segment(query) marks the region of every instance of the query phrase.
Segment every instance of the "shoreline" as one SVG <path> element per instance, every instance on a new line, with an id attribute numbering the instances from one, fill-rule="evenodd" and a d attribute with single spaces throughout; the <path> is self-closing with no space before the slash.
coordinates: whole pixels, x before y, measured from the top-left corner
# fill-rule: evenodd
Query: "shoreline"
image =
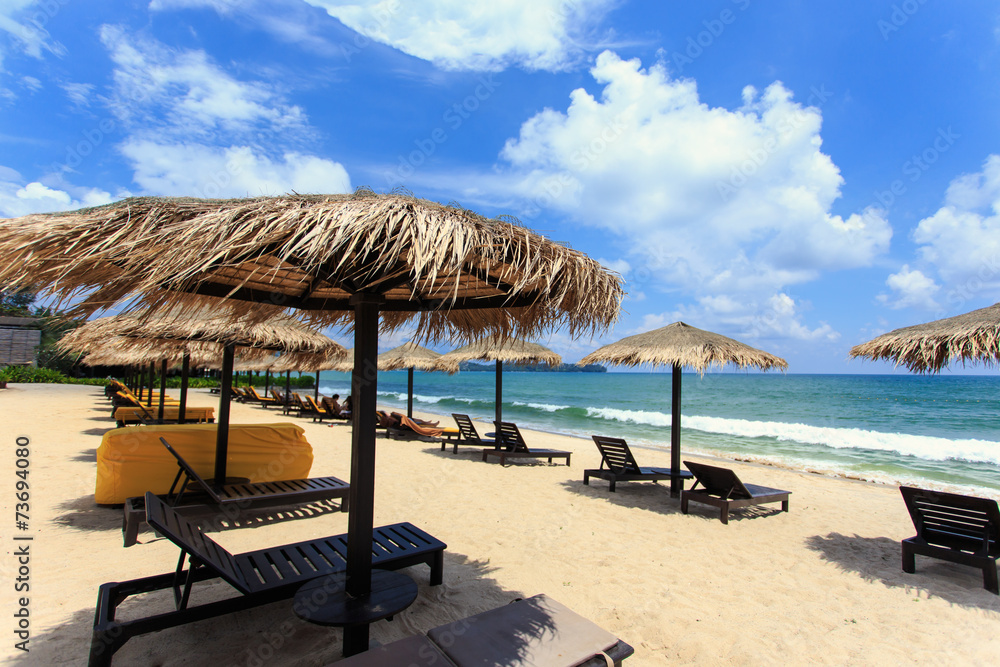
<path id="1" fill-rule="evenodd" d="M 682 456 L 687 455 L 720 461 L 730 461 L 759 466 L 776 468 L 799 473 L 811 474 L 836 479 L 893 488 L 905 485 L 967 495 L 973 495 L 1000 500 L 1000 491 L 993 489 L 971 485 L 951 484 L 916 478 L 905 479 L 889 476 L 879 477 L 875 474 L 865 477 L 832 467 L 824 468 L 816 462 L 803 467 L 778 459 L 757 455 L 742 455 L 695 447 L 686 447 L 682 440 Z M 527 428 L 538 433 L 575 439 L 592 444 L 591 437 L 570 432 L 547 429 L 532 425 Z M 441 421 L 442 425 L 454 425 L 451 414 L 442 414 L 426 408 L 414 406 L 414 415 Z M 629 442 L 631 449 L 640 449 L 652 452 L 669 453 L 669 445 L 653 445 L 641 441 Z M 380 409 L 386 409 L 405 412 L 405 407 L 379 405 Z M 478 423 L 486 424 L 474 419 Z"/>

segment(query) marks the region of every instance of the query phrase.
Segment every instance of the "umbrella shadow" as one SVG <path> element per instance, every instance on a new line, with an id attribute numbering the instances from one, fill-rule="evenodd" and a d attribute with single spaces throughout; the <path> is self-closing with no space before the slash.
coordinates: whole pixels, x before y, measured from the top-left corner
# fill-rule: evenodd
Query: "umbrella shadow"
<path id="1" fill-rule="evenodd" d="M 916 557 L 916 573 L 910 574 L 903 572 L 900 565 L 901 547 L 899 542 L 885 537 L 867 537 L 830 533 L 824 536 L 818 535 L 808 537 L 806 547 L 819 553 L 823 559 L 835 564 L 843 571 L 856 574 L 869 583 L 879 582 L 888 587 L 903 589 L 915 596 L 930 598 L 937 597 L 955 605 L 1000 612 L 1000 598 L 983 588 L 982 574 L 979 569 L 921 556 Z"/>
<path id="2" fill-rule="evenodd" d="M 120 530 L 122 525 L 122 511 L 121 506 L 99 505 L 95 503 L 93 493 L 78 498 L 60 503 L 56 509 L 61 512 L 52 521 L 59 525 L 85 531 L 103 531 Z"/>
<path id="3" fill-rule="evenodd" d="M 607 502 L 629 508 L 638 509 L 664 514 L 680 514 L 680 498 L 671 498 L 669 486 L 655 483 L 618 484 L 614 493 L 609 491 L 607 483 L 602 480 L 596 480 L 592 478 L 591 485 L 584 485 L 582 480 L 568 480 L 561 482 L 563 488 L 584 497 Z M 729 519 L 733 521 L 733 514 Z"/>
<path id="4" fill-rule="evenodd" d="M 91 463 L 96 463 L 97 453 L 97 448 L 82 451 L 69 460 L 73 461 Z"/>
<path id="5" fill-rule="evenodd" d="M 116 664 L 182 664 L 193 667 L 216 667 L 220 664 L 327 664 L 341 659 L 343 630 L 325 627 L 301 621 L 294 613 L 292 597 L 255 608 L 239 611 L 135 637 L 126 643 L 114 656 Z M 371 626 L 372 647 L 382 645 L 447 624 L 453 638 L 459 638 L 474 625 L 462 619 L 528 597 L 524 593 L 502 587 L 490 576 L 497 568 L 486 562 L 445 550 L 445 582 L 438 586 L 429 586 L 429 570 L 422 564 L 400 570 L 418 582 L 419 593 L 415 602 L 391 621 L 378 621 Z M 59 664 L 89 648 L 94 619 L 93 608 L 78 609 L 56 628 L 31 636 L 30 653 L 11 657 L 12 665 Z M 173 611 L 175 601 L 169 588 L 130 598 L 122 603 L 120 617 L 135 619 Z M 198 582 L 194 585 L 190 605 L 199 605 L 239 596 L 229 585 L 219 580 Z M 525 653 L 526 641 L 519 638 L 499 648 L 493 665 L 514 664 Z M 532 635 L 541 636 L 551 623 L 545 614 L 533 608 L 527 613 Z M 120 581 L 139 574 L 138 568 L 131 568 L 123 551 Z M 159 565 L 162 572 L 171 572 L 175 564 L 172 555 Z"/>

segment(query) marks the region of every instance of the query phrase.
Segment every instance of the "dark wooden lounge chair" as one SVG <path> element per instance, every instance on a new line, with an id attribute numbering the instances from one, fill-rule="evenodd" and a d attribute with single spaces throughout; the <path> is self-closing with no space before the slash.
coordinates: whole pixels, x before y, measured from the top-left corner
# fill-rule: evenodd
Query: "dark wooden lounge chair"
<path id="1" fill-rule="evenodd" d="M 1000 554 L 1000 510 L 995 500 L 901 486 L 900 491 L 917 532 L 916 536 L 902 540 L 902 571 L 909 573 L 915 573 L 915 553 L 981 569 L 983 574 L 983 587 L 1000 596 L 996 562 Z"/>
<path id="2" fill-rule="evenodd" d="M 148 523 L 182 550 L 175 572 L 126 581 L 106 583 L 100 586 L 89 658 L 90 667 L 110 665 L 114 653 L 132 637 L 291 598 L 302 584 L 314 578 L 346 570 L 347 535 L 332 536 L 232 555 L 150 492 L 144 497 Z M 444 543 L 409 523 L 374 528 L 372 545 L 373 567 L 392 570 L 425 563 L 431 568 L 430 585 L 442 584 Z M 173 588 L 176 610 L 129 620 L 116 620 L 117 609 L 129 596 Z M 241 595 L 189 607 L 192 588 L 198 582 L 220 578 L 230 584 Z M 185 559 L 190 559 L 190 566 L 185 570 Z"/>
<path id="3" fill-rule="evenodd" d="M 602 461 L 599 469 L 585 469 L 583 483 L 589 486 L 589 477 L 595 477 L 609 481 L 609 491 L 614 492 L 617 482 L 670 480 L 676 474 L 669 468 L 640 467 L 633 456 L 629 447 L 624 439 L 593 435 L 593 439 L 602 456 Z M 683 481 L 693 479 L 693 474 L 687 470 L 677 471 L 676 476 L 681 477 L 683 489 Z"/>
<path id="4" fill-rule="evenodd" d="M 383 667 L 389 665 L 476 667 L 487 665 L 544 665 L 548 667 L 605 667 L 609 661 L 616 666 L 635 652 L 632 647 L 592 622 L 545 595 L 538 595 L 531 598 L 516 601 L 504 606 L 431 629 L 426 634 L 408 637 L 337 662 L 344 667 Z"/>
<path id="5" fill-rule="evenodd" d="M 696 479 L 695 485 L 689 490 L 681 490 L 681 512 L 687 515 L 689 501 L 711 505 L 720 509 L 720 519 L 723 524 L 727 524 L 730 510 L 766 503 L 781 502 L 781 510 L 787 512 L 790 492 L 751 484 L 744 484 L 732 470 L 705 464 L 684 461 L 684 465 L 690 469 Z M 700 484 L 703 488 L 697 489 Z"/>
<path id="6" fill-rule="evenodd" d="M 556 458 L 564 458 L 568 467 L 570 464 L 571 452 L 559 450 L 539 449 L 529 449 L 518 429 L 516 424 L 508 422 L 495 422 L 497 438 L 501 443 L 501 449 L 489 448 L 483 450 L 483 461 L 487 461 L 489 456 L 497 456 L 500 460 L 501 465 L 505 465 L 507 458 L 547 458 L 550 464 Z"/>
<path id="7" fill-rule="evenodd" d="M 177 461 L 179 469 L 169 492 L 160 498 L 174 508 L 195 509 L 213 505 L 225 511 L 227 518 L 244 510 L 309 503 L 317 501 L 339 499 L 342 511 L 348 511 L 349 483 L 333 476 L 268 482 L 227 484 L 217 490 L 199 475 L 163 437 L 159 439 Z M 146 511 L 144 496 L 126 499 L 122 527 L 124 547 L 136 544 L 139 529 L 145 517 Z"/>
<path id="8" fill-rule="evenodd" d="M 500 449 L 500 443 L 496 440 L 482 439 L 475 428 L 471 419 L 468 415 L 452 413 L 452 416 L 456 423 L 459 430 L 459 434 L 458 438 L 450 441 L 442 441 L 441 446 L 443 452 L 450 443 L 453 448 L 453 453 L 457 454 L 459 445 L 466 446 L 484 447 L 492 446 L 496 449 Z"/>

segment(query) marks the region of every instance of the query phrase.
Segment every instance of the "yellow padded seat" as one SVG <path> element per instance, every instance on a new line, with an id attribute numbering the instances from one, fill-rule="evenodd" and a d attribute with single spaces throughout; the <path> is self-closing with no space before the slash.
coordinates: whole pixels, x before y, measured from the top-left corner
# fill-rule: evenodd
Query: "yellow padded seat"
<path id="1" fill-rule="evenodd" d="M 154 404 L 151 408 L 146 406 L 144 413 L 139 408 L 127 406 L 120 407 L 115 410 L 114 417 L 116 421 L 132 424 L 141 422 L 140 414 L 149 414 L 156 420 L 158 413 L 158 405 Z M 214 418 L 214 407 L 199 407 L 187 406 L 185 412 L 185 420 L 197 420 L 204 423 Z M 165 404 L 164 413 L 164 420 L 177 420 L 179 416 L 179 407 Z"/>
<path id="2" fill-rule="evenodd" d="M 167 494 L 178 469 L 176 461 L 158 439 L 163 436 L 197 472 L 206 479 L 214 477 L 217 424 L 184 424 L 180 425 L 158 425 L 118 428 L 106 432 L 97 453 L 97 472 L 95 500 L 99 504 L 122 504 L 128 497 L 141 496 L 148 491 L 158 494 Z M 226 476 L 246 478 L 253 482 L 308 478 L 313 460 L 312 447 L 305 437 L 302 426 L 290 423 L 230 425 Z"/>

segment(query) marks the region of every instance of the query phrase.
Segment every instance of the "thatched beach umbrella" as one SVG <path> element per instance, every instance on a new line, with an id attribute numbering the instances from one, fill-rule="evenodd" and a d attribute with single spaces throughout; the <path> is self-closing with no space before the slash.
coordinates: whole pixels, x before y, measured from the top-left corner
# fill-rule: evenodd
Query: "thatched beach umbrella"
<path id="1" fill-rule="evenodd" d="M 441 356 L 436 363 L 436 369 L 451 372 L 457 372 L 460 362 L 474 360 L 495 361 L 495 422 L 502 422 L 502 374 L 504 362 L 527 364 L 545 363 L 551 366 L 558 366 L 561 362 L 561 356 L 540 344 L 514 339 L 501 340 L 493 338 L 477 341 Z"/>
<path id="2" fill-rule="evenodd" d="M 379 355 L 377 361 L 378 370 L 388 371 L 406 369 L 408 373 L 408 387 L 407 416 L 412 419 L 414 389 L 413 388 L 414 370 L 432 371 L 437 369 L 434 364 L 442 355 L 410 341 Z"/>
<path id="3" fill-rule="evenodd" d="M 991 306 L 960 315 L 923 324 L 897 329 L 851 348 L 850 354 L 852 358 L 862 357 L 878 360 L 892 361 L 896 365 L 902 365 L 915 372 L 939 372 L 944 366 L 959 360 L 962 364 L 983 362 L 988 365 L 1000 363 L 1000 302 Z"/>
<path id="4" fill-rule="evenodd" d="M 418 339 L 475 339 L 490 335 L 530 337 L 564 325 L 572 336 L 603 331 L 617 319 L 623 293 L 620 278 L 583 254 L 540 236 L 507 219 L 486 219 L 469 211 L 403 196 L 359 191 L 353 195 L 272 197 L 232 200 L 138 198 L 69 213 L 32 215 L 0 222 L 0 286 L 43 291 L 63 299 L 80 298 L 75 313 L 88 313 L 130 300 L 185 306 L 194 294 L 221 297 L 233 309 L 259 321 L 287 308 L 300 309 L 317 325 L 353 323 L 355 340 L 352 391 L 354 399 L 347 561 L 347 594 L 375 602 L 378 592 L 372 592 L 371 567 L 374 504 L 376 377 L 364 371 L 376 367 L 380 313 L 383 328 L 391 330 L 413 321 Z M 345 630 L 345 654 L 367 649 L 367 624 Z"/>
<path id="5" fill-rule="evenodd" d="M 220 391 L 220 398 L 214 478 L 220 485 L 225 478 L 229 423 L 230 391 L 228 385 L 232 378 L 234 361 L 238 353 L 244 363 L 264 359 L 277 349 L 291 356 L 327 355 L 339 357 L 346 353 L 343 347 L 289 315 L 279 313 L 267 320 L 259 320 L 229 313 L 204 297 L 197 297 L 186 307 L 175 305 L 90 320 L 62 338 L 58 344 L 64 351 L 89 352 L 105 349 L 110 341 L 118 346 L 147 351 L 152 359 L 161 359 L 161 394 L 158 420 L 162 421 L 166 371 L 168 359 L 179 354 L 182 358 L 182 379 L 179 420 L 183 421 L 186 407 L 187 381 L 192 354 L 198 355 L 198 362 L 214 354 L 222 363 L 224 391 Z M 226 368 L 227 350 L 230 364 Z"/>
<path id="6" fill-rule="evenodd" d="M 671 469 L 671 495 L 676 497 L 681 491 L 681 468 L 680 445 L 681 423 L 681 370 L 689 366 L 701 374 L 711 365 L 722 366 L 733 364 L 741 368 L 756 367 L 764 371 L 777 368 L 783 370 L 787 369 L 787 361 L 724 336 L 692 327 L 680 321 L 659 329 L 631 336 L 600 348 L 581 359 L 577 364 L 605 363 L 615 365 L 633 366 L 649 364 L 654 367 L 664 365 L 672 366 Z"/>

